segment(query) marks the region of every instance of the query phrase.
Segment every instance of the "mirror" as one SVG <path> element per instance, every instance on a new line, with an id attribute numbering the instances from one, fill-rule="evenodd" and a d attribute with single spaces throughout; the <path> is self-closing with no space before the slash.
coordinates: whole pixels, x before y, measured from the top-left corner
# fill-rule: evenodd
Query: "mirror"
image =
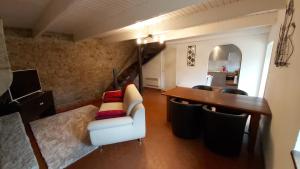
<path id="1" fill-rule="evenodd" d="M 236 88 L 237 88 L 238 84 L 242 58 L 242 54 L 240 49 L 236 46 L 232 44 L 227 44 L 229 45 L 221 45 L 214 47 L 210 54 L 209 58 L 208 67 L 208 77 L 211 86 L 219 87 Z"/>

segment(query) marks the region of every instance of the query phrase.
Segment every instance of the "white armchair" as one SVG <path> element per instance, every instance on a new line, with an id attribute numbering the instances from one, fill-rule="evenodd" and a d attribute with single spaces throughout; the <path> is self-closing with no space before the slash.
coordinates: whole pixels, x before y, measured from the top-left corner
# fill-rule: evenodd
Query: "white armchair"
<path id="1" fill-rule="evenodd" d="M 107 110 L 110 106 L 113 110 L 114 107 L 120 107 L 120 104 L 122 105 L 123 109 L 127 111 L 127 116 L 123 117 L 113 118 L 93 121 L 89 123 L 88 127 L 91 143 L 96 146 L 100 146 L 110 144 L 132 140 L 144 138 L 146 133 L 145 120 L 145 109 L 142 103 L 143 99 L 134 85 L 129 85 L 126 89 L 123 103 L 104 103 L 101 105 L 100 110 Z"/>

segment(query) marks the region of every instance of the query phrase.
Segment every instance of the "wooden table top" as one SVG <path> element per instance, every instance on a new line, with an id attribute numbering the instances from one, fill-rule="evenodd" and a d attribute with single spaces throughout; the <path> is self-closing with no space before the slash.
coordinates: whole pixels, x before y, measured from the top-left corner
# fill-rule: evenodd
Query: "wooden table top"
<path id="1" fill-rule="evenodd" d="M 185 99 L 215 106 L 220 106 L 222 107 L 235 109 L 241 111 L 245 111 L 245 113 L 252 114 L 260 114 L 268 116 L 272 117 L 271 116 L 271 112 L 267 101 L 263 98 L 246 96 L 242 95 L 229 94 L 225 93 L 220 93 L 220 91 L 209 91 L 189 88 L 181 87 L 176 87 L 165 92 L 162 94 L 167 96 Z"/>

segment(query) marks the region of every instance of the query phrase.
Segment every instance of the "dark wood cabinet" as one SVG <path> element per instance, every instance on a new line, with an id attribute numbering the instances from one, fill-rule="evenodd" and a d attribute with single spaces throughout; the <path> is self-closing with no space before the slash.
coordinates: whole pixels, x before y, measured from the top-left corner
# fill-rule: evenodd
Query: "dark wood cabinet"
<path id="1" fill-rule="evenodd" d="M 24 123 L 25 124 L 30 123 L 28 122 L 32 121 L 55 114 L 55 109 L 52 91 L 45 91 L 43 92 L 39 92 L 26 97 L 21 99 L 16 102 L 13 102 L 9 104 L 10 113 L 11 112 L 19 112 L 21 116 Z"/>

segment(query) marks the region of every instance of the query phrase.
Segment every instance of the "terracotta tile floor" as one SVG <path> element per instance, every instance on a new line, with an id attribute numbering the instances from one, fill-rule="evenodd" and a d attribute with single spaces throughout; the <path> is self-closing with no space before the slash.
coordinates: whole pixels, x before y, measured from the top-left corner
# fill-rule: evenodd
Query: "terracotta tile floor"
<path id="1" fill-rule="evenodd" d="M 132 141 L 116 144 L 104 146 L 104 151 L 97 150 L 95 151 L 68 167 L 70 169 L 263 169 L 264 167 L 262 158 L 259 154 L 251 155 L 246 150 L 246 142 L 243 146 L 242 154 L 236 158 L 225 157 L 212 152 L 205 147 L 201 139 L 189 140 L 179 138 L 173 135 L 172 133 L 170 124 L 166 120 L 166 101 L 165 96 L 160 95 L 160 91 L 151 89 L 146 89 L 144 95 L 144 104 L 146 108 L 146 112 L 147 134 L 141 146 L 137 141 Z M 46 165 L 38 150 L 37 146 L 31 134 L 30 137 L 40 165 L 41 169 L 46 168 Z"/>

